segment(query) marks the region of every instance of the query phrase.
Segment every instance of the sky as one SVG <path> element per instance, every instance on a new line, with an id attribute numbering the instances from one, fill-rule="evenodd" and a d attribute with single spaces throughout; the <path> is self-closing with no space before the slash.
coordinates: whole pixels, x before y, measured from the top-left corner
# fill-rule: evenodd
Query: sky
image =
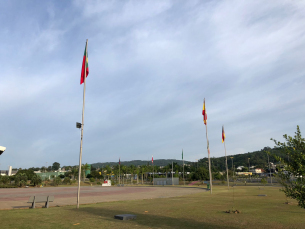
<path id="1" fill-rule="evenodd" d="M 182 148 L 185 160 L 194 161 L 207 156 L 206 127 L 203 122 L 202 111 L 203 99 L 206 99 L 207 125 L 211 157 L 224 156 L 225 152 L 221 139 L 222 124 L 226 134 L 226 155 L 241 154 L 275 146 L 270 137 L 284 142 L 283 134 L 294 135 L 297 125 L 304 131 L 305 63 L 305 1 L 236 1 L 187 1 L 181 0 L 163 1 L 81 1 L 25 1 L 9 0 L 1 2 L 0 15 L 0 59 L 1 65 L 0 88 L 0 145 L 8 148 L 0 157 L 0 169 L 36 167 L 49 166 L 56 162 L 66 166 L 79 164 L 80 140 L 80 130 L 74 125 L 82 120 L 83 86 L 79 84 L 85 44 L 88 38 L 89 73 L 86 83 L 83 148 L 82 163 L 89 163 L 138 160 L 163 159 L 181 159 Z"/>

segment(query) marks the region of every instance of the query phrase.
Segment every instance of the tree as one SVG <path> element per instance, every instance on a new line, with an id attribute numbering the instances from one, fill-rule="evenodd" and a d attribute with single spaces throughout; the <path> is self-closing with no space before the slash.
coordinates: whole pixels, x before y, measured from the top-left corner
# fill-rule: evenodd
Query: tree
<path id="1" fill-rule="evenodd" d="M 62 183 L 62 181 L 60 177 L 55 177 L 53 180 L 53 185 L 56 186 L 57 186 Z"/>
<path id="2" fill-rule="evenodd" d="M 64 184 L 70 184 L 70 186 L 72 182 L 71 181 L 70 177 L 65 177 L 63 181 Z"/>
<path id="3" fill-rule="evenodd" d="M 35 174 L 32 178 L 31 181 L 31 183 L 35 186 L 39 185 L 43 182 L 42 181 L 41 177 Z"/>
<path id="4" fill-rule="evenodd" d="M 268 181 L 264 178 L 262 178 L 261 181 L 261 183 L 265 186 L 267 182 Z"/>
<path id="5" fill-rule="evenodd" d="M 2 176 L 1 179 L 0 179 L 3 184 L 5 184 L 9 183 L 10 179 L 9 176 Z"/>
<path id="6" fill-rule="evenodd" d="M 25 185 L 26 185 L 28 177 L 27 176 L 25 173 L 18 173 L 20 174 L 16 174 L 15 177 L 15 183 L 16 185 L 21 187 Z"/>
<path id="7" fill-rule="evenodd" d="M 54 170 L 58 170 L 60 167 L 60 163 L 56 162 L 54 162 L 52 166 L 53 171 Z"/>
<path id="8" fill-rule="evenodd" d="M 32 178 L 35 174 L 33 170 L 31 169 L 26 169 L 22 170 L 24 169 L 19 169 L 17 173 L 15 174 L 17 175 L 21 174 L 25 174 L 26 175 L 28 180 L 31 180 Z"/>
<path id="9" fill-rule="evenodd" d="M 277 148 L 280 148 L 284 155 L 288 157 L 283 157 L 275 156 L 275 158 L 283 164 L 283 168 L 279 168 L 278 177 L 281 179 L 279 180 L 283 187 L 282 191 L 284 192 L 287 197 L 297 200 L 298 204 L 301 208 L 305 208 L 305 181 L 301 178 L 305 176 L 305 139 L 301 135 L 301 131 L 298 125 L 294 137 L 288 136 L 287 134 L 283 135 L 286 142 L 282 143 L 273 139 L 274 142 Z"/>

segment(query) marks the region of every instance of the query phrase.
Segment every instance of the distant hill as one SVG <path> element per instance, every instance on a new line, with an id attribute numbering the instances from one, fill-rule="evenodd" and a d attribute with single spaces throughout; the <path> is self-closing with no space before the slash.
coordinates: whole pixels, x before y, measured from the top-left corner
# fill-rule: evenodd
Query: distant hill
<path id="1" fill-rule="evenodd" d="M 165 166 L 172 163 L 173 162 L 178 164 L 182 166 L 183 162 L 182 160 L 170 159 L 154 159 L 154 165 L 157 166 Z M 121 161 L 121 165 L 129 166 L 132 165 L 136 166 L 147 165 L 151 165 L 151 161 L 133 160 L 131 161 Z M 105 167 L 106 165 L 113 166 L 118 165 L 118 162 L 107 162 L 103 163 L 99 162 L 98 163 L 94 163 L 90 165 L 93 167 L 98 168 Z M 186 161 L 184 161 L 184 164 L 188 164 L 192 162 Z"/>
<path id="2" fill-rule="evenodd" d="M 266 168 L 268 165 L 268 157 L 266 151 L 268 151 L 272 154 L 269 157 L 269 161 L 275 163 L 277 163 L 274 156 L 275 155 L 285 158 L 285 155 L 282 154 L 280 150 L 275 148 L 271 149 L 270 147 L 265 147 L 265 148 L 258 151 L 250 152 L 242 154 L 233 155 L 229 155 L 227 156 L 228 164 L 228 168 L 231 169 L 232 167 L 232 159 L 229 157 L 233 157 L 233 166 L 238 167 L 238 166 L 242 166 L 249 167 L 249 161 L 250 163 L 250 167 L 253 166 L 257 168 Z M 225 171 L 225 156 L 221 157 L 217 158 L 211 157 L 211 162 L 213 170 L 224 171 Z M 207 167 L 208 158 L 204 158 L 199 160 L 199 166 L 202 166 Z M 250 158 L 249 160 L 247 159 Z"/>
<path id="3" fill-rule="evenodd" d="M 233 156 L 233 164 L 235 167 L 242 166 L 248 167 L 250 161 L 250 167 L 254 166 L 257 168 L 266 168 L 268 164 L 268 157 L 266 151 L 272 152 L 269 158 L 269 162 L 277 163 L 273 155 L 281 156 L 285 158 L 285 156 L 281 153 L 279 149 L 273 148 L 272 150 L 270 147 L 266 147 L 258 151 L 250 152 L 242 154 L 232 155 L 227 155 L 228 163 L 228 168 L 231 169 L 232 167 L 232 159 L 229 157 Z M 211 156 L 212 171 L 225 171 L 225 156 L 216 158 Z M 170 159 L 157 159 L 153 161 L 155 166 L 165 166 L 174 162 L 180 165 L 184 164 L 182 160 Z M 131 161 L 121 161 L 121 165 L 129 166 L 132 165 L 136 166 L 147 165 L 151 165 L 151 161 L 133 160 Z M 199 160 L 197 166 L 197 162 L 184 161 L 185 164 L 190 164 L 194 166 L 203 167 L 201 166 L 208 168 L 208 158 L 206 157 Z M 100 163 L 93 163 L 91 167 L 99 168 L 107 166 L 105 165 L 113 166 L 118 165 L 118 162 L 107 162 L 103 163 L 99 162 Z"/>

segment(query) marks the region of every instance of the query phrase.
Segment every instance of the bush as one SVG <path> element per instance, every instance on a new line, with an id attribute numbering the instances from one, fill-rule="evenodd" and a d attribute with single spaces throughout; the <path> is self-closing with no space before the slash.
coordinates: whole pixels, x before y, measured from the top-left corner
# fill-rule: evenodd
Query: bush
<path id="1" fill-rule="evenodd" d="M 263 178 L 262 177 L 261 182 L 265 187 L 265 185 L 267 182 L 265 178 Z"/>
<path id="2" fill-rule="evenodd" d="M 55 177 L 53 180 L 53 185 L 56 186 L 57 186 L 62 183 L 62 181 L 60 177 Z"/>
<path id="3" fill-rule="evenodd" d="M 94 181 L 95 183 L 95 179 L 92 177 L 88 179 L 90 180 L 89 181 L 93 183 Z"/>
<path id="4" fill-rule="evenodd" d="M 65 177 L 63 181 L 64 184 L 70 184 L 71 186 L 72 183 L 70 177 Z"/>
<path id="5" fill-rule="evenodd" d="M 88 178 L 89 178 L 89 179 L 93 177 L 91 174 L 89 174 L 85 177 Z"/>
<path id="6" fill-rule="evenodd" d="M 15 178 L 15 185 L 16 185 L 20 187 L 25 186 L 27 182 L 27 178 L 28 178 L 26 174 L 24 173 L 20 173 L 16 175 Z"/>
<path id="7" fill-rule="evenodd" d="M 9 176 L 2 176 L 1 179 L 0 179 L 3 184 L 5 184 L 9 183 L 10 179 L 9 180 Z"/>
<path id="8" fill-rule="evenodd" d="M 35 174 L 32 178 L 31 181 L 31 183 L 35 186 L 39 185 L 43 182 L 42 181 L 41 177 Z"/>

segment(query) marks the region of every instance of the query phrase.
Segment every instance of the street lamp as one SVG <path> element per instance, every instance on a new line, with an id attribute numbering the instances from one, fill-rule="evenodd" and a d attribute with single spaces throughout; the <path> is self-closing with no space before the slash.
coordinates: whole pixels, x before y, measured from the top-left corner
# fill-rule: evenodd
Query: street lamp
<path id="1" fill-rule="evenodd" d="M 6 147 L 0 146 L 0 155 L 2 155 L 2 154 L 6 149 Z"/>
<path id="2" fill-rule="evenodd" d="M 76 128 L 80 129 L 82 125 L 81 123 L 76 122 Z"/>

